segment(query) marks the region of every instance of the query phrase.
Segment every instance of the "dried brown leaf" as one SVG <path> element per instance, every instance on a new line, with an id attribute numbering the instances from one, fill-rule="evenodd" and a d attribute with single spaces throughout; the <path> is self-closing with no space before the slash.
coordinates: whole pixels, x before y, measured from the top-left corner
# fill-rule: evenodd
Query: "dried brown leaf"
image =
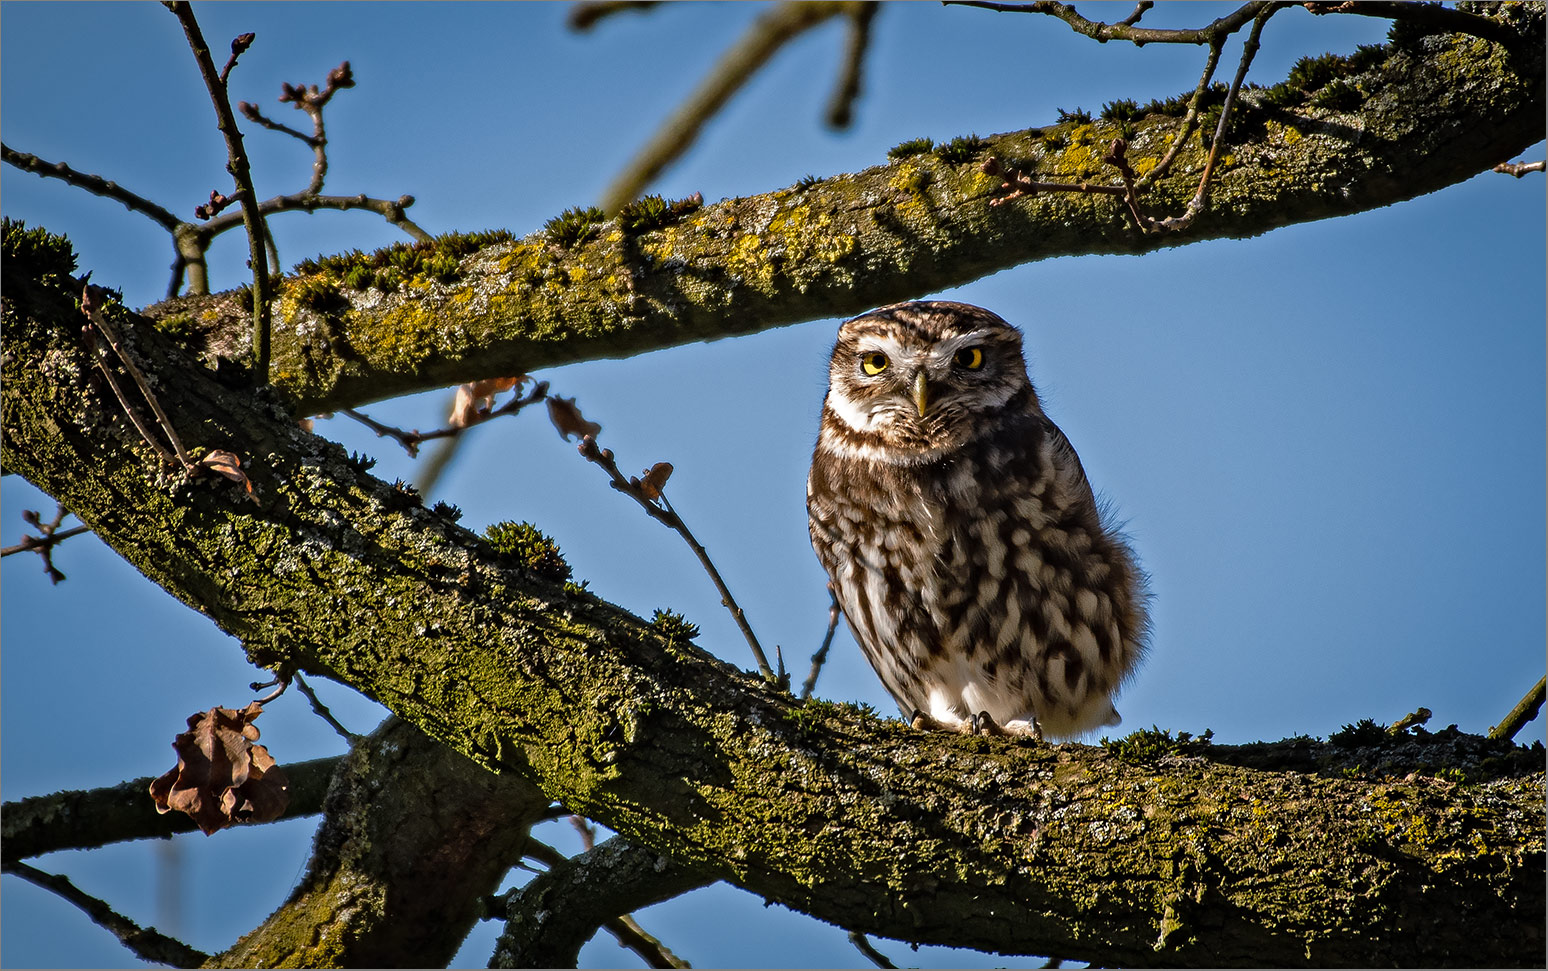
<path id="1" fill-rule="evenodd" d="M 598 423 L 586 420 L 576 405 L 573 398 L 568 399 L 551 395 L 547 400 L 550 419 L 563 438 L 568 441 L 571 435 L 583 438 L 588 435 L 594 436 L 600 432 L 601 427 Z"/>
<path id="2" fill-rule="evenodd" d="M 152 782 L 149 790 L 160 814 L 175 810 L 187 813 L 207 836 L 236 822 L 266 822 L 280 817 L 288 803 L 288 781 L 264 746 L 254 744 L 260 733 L 252 723 L 263 711 L 262 706 L 256 701 L 239 711 L 217 707 L 188 717 L 188 731 L 175 736 L 173 746 L 178 755 L 178 765 Z"/>
<path id="3" fill-rule="evenodd" d="M 477 423 L 485 418 L 494 405 L 494 398 L 499 393 L 521 385 L 528 379 L 524 374 L 511 377 L 482 379 L 458 387 L 448 423 L 455 428 L 464 428 Z"/>
<path id="4" fill-rule="evenodd" d="M 198 466 L 206 468 L 243 485 L 250 496 L 254 490 L 251 482 L 245 472 L 240 469 L 240 458 L 233 452 L 218 449 L 211 451 L 198 461 Z"/>
<path id="5" fill-rule="evenodd" d="M 674 470 L 672 464 L 667 462 L 658 462 L 645 471 L 639 482 L 640 490 L 650 499 L 655 500 L 661 498 L 661 491 Z"/>

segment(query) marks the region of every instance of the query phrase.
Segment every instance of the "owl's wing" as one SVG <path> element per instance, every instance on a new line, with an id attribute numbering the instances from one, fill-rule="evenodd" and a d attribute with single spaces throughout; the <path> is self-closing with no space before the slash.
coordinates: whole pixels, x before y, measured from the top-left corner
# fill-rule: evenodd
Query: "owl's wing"
<path id="1" fill-rule="evenodd" d="M 1051 421 L 1044 417 L 1044 451 L 1053 476 L 1053 494 L 1057 505 L 1063 509 L 1072 505 L 1088 503 L 1095 507 L 1095 500 L 1091 486 L 1075 449 L 1063 432 Z"/>

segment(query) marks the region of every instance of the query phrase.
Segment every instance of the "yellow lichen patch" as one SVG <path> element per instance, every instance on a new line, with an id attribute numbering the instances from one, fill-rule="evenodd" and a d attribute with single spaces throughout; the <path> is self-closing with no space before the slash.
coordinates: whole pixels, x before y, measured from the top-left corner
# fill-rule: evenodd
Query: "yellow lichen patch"
<path id="1" fill-rule="evenodd" d="M 1142 157 L 1131 161 L 1131 165 L 1136 174 L 1142 176 L 1146 175 L 1154 169 L 1158 163 L 1158 159 L 1150 157 Z"/>

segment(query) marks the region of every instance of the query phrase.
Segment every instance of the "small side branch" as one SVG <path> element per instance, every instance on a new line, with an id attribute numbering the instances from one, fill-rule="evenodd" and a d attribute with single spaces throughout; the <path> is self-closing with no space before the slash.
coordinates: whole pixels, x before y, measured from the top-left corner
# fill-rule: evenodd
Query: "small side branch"
<path id="1" fill-rule="evenodd" d="M 73 536 L 91 532 L 90 527 L 83 525 L 60 531 L 59 527 L 69 512 L 60 504 L 53 520 L 43 524 L 39 513 L 33 510 L 25 510 L 22 514 L 23 520 L 40 531 L 38 536 L 24 535 L 18 544 L 0 549 L 0 557 L 28 551 L 35 551 L 42 557 L 46 574 L 54 585 L 66 579 L 66 575 L 55 566 L 52 560 L 52 549 L 60 542 Z"/>
<path id="2" fill-rule="evenodd" d="M 854 104 L 861 92 L 864 59 L 870 42 L 872 22 L 881 7 L 879 3 L 868 0 L 852 6 L 848 13 L 849 26 L 839 82 L 831 97 L 824 117 L 828 126 L 837 130 L 848 128 L 852 119 Z"/>
<path id="3" fill-rule="evenodd" d="M 1496 727 L 1492 728 L 1488 734 L 1491 739 L 1509 740 L 1514 738 L 1524 725 L 1536 718 L 1540 712 L 1548 695 L 1548 677 L 1540 679 Z"/>
<path id="4" fill-rule="evenodd" d="M 638 197 L 657 175 L 692 146 L 705 123 L 718 112 L 775 53 L 796 36 L 851 8 L 852 0 L 816 0 L 804 3 L 785 0 L 768 9 L 740 39 L 725 53 L 687 100 L 671 115 L 641 151 L 610 184 L 601 197 L 600 207 L 611 215 Z"/>
<path id="5" fill-rule="evenodd" d="M 104 293 L 89 284 L 83 286 L 81 308 L 102 338 L 113 351 L 133 380 L 158 421 L 172 448 L 171 454 L 144 423 L 135 408 L 131 406 L 114 372 L 99 349 L 94 356 L 100 369 L 109 382 L 124 409 L 144 438 L 167 462 L 175 461 L 187 472 L 191 472 L 196 466 L 185 450 L 175 430 L 144 375 L 127 350 L 117 328 L 103 308 Z"/>
<path id="6" fill-rule="evenodd" d="M 1077 13 L 1073 6 L 1058 2 L 1004 3 L 985 0 L 945 0 L 946 5 L 970 6 L 1001 12 L 1043 14 L 1053 16 L 1067 23 L 1074 31 L 1103 43 L 1112 40 L 1125 40 L 1140 46 L 1150 43 L 1216 44 L 1257 17 L 1264 8 L 1274 4 L 1261 0 L 1251 2 L 1201 28 L 1187 29 L 1160 29 L 1135 26 L 1140 17 L 1151 4 L 1144 3 L 1124 21 L 1112 24 L 1089 20 Z"/>
<path id="7" fill-rule="evenodd" d="M 1495 166 L 1492 171 L 1513 176 L 1519 179 L 1532 172 L 1543 172 L 1548 169 L 1548 160 L 1539 160 L 1530 162 L 1506 162 Z"/>
<path id="8" fill-rule="evenodd" d="M 106 902 L 81 891 L 66 877 L 42 871 L 21 862 L 10 862 L 3 865 L 3 872 L 11 873 L 37 886 L 49 890 L 82 910 L 92 921 L 115 935 L 124 946 L 143 961 L 183 968 L 199 968 L 210 956 L 152 928 L 144 928 L 113 910 Z"/>
<path id="9" fill-rule="evenodd" d="M 548 381 L 538 381 L 527 395 L 516 394 L 504 405 L 488 411 L 472 411 L 467 413 L 463 422 L 426 432 L 408 431 L 378 422 L 362 412 L 351 408 L 340 409 L 341 413 L 368 427 L 380 437 L 390 437 L 399 443 L 411 458 L 418 456 L 420 445 L 429 440 L 456 438 L 469 428 L 501 416 L 516 415 L 528 406 L 546 399 L 549 387 Z"/>
<path id="10" fill-rule="evenodd" d="M 112 181 L 93 174 L 76 171 L 64 162 L 50 162 L 30 153 L 19 152 L 0 143 L 0 160 L 24 171 L 48 178 L 55 178 L 94 194 L 120 202 L 130 210 L 145 215 L 169 232 L 175 232 L 182 221 L 168 210 Z"/>
<path id="11" fill-rule="evenodd" d="M 859 932 L 850 931 L 847 937 L 852 945 L 876 967 L 884 969 L 893 969 L 897 967 L 893 962 L 873 946 L 865 935 Z"/>
<path id="12" fill-rule="evenodd" d="M 714 584 L 722 599 L 722 603 L 730 613 L 753 653 L 760 672 L 771 683 L 779 683 L 779 678 L 769 664 L 765 654 L 742 609 L 734 598 L 704 547 L 700 544 L 657 486 L 649 487 L 637 478 L 625 477 L 618 468 L 612 450 L 598 447 L 594 435 L 588 434 L 582 438 L 579 449 L 582 456 L 605 470 L 614 489 L 631 497 L 653 518 L 677 532 L 689 546 Z"/>
<path id="13" fill-rule="evenodd" d="M 184 0 L 167 0 L 166 5 L 178 18 L 207 87 L 217 118 L 217 126 L 225 139 L 228 150 L 229 168 L 235 183 L 249 240 L 250 261 L 253 274 L 253 367 L 258 384 L 267 384 L 270 353 L 270 309 L 266 246 L 267 233 L 252 182 L 250 167 L 227 93 L 226 81 L 236 60 L 252 41 L 252 35 L 246 33 L 233 42 L 231 58 L 222 72 L 216 73 L 209 49 L 189 3 Z"/>
<path id="14" fill-rule="evenodd" d="M 799 696 L 802 701 L 808 700 L 814 691 L 816 682 L 828 655 L 840 617 L 840 607 L 831 583 L 829 584 L 830 602 L 826 632 L 820 647 L 813 655 L 809 673 L 803 685 Z"/>

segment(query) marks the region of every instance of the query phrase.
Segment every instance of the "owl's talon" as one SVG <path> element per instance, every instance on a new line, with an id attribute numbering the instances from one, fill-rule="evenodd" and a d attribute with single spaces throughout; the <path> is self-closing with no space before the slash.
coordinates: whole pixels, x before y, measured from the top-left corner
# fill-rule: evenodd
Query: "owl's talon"
<path id="1" fill-rule="evenodd" d="M 999 726 L 987 711 L 982 711 L 971 717 L 972 733 L 976 735 L 1003 736 L 1009 734 Z"/>

